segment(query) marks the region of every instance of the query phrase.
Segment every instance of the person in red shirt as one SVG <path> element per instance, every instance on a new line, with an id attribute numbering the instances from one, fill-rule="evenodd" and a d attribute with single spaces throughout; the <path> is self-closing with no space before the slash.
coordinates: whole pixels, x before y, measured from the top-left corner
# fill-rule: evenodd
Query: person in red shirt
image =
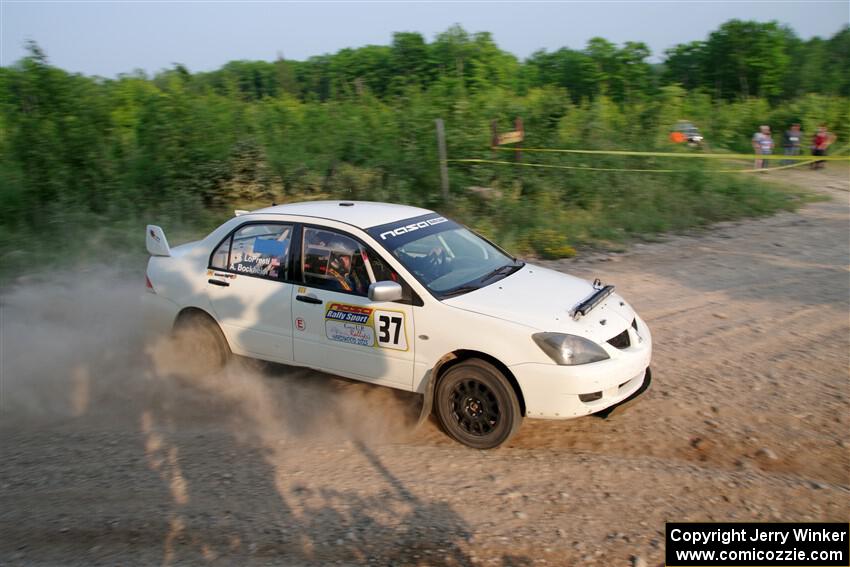
<path id="1" fill-rule="evenodd" d="M 826 156 L 828 147 L 836 140 L 836 136 L 827 130 L 826 125 L 822 124 L 818 128 L 816 133 L 813 138 L 812 145 L 812 156 Z M 825 160 L 818 160 L 811 164 L 811 169 L 817 169 L 825 167 Z"/>

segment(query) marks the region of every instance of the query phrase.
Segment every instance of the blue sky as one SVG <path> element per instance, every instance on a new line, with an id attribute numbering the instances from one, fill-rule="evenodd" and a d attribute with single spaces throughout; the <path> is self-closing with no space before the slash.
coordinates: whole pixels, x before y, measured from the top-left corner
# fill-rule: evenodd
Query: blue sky
<path id="1" fill-rule="evenodd" d="M 561 2 L 403 2 L 145 1 L 0 1 L 0 65 L 9 65 L 21 57 L 25 40 L 34 39 L 45 49 L 52 63 L 73 72 L 110 76 L 140 68 L 150 73 L 181 62 L 193 71 L 212 70 L 235 58 L 272 60 L 280 53 L 292 60 L 368 44 L 388 44 L 394 31 L 419 31 L 429 40 L 456 22 L 471 32 L 490 30 L 499 46 L 523 58 L 540 48 L 582 48 L 590 37 L 601 36 L 618 43 L 630 40 L 646 41 L 657 60 L 665 49 L 677 43 L 701 39 L 723 22 L 732 18 L 788 23 L 801 37 L 831 36 L 850 20 L 850 1 L 747 1 Z"/>

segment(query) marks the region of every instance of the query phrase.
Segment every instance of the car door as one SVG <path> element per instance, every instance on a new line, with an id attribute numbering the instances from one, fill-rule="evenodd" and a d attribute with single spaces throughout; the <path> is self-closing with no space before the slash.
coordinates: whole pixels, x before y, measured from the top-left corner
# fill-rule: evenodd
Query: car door
<path id="1" fill-rule="evenodd" d="M 304 226 L 301 232 L 301 245 L 298 270 L 299 281 L 293 291 L 294 355 L 296 363 L 354 378 L 408 389 L 412 387 L 414 356 L 414 324 L 412 292 L 409 288 L 406 298 L 398 302 L 373 302 L 368 297 L 368 286 L 378 277 L 398 280 L 398 276 L 383 264 L 379 257 L 359 240 L 344 232 L 317 226 Z"/>
<path id="2" fill-rule="evenodd" d="M 212 307 L 224 333 L 236 350 L 253 357 L 282 362 L 293 362 L 291 301 L 293 285 L 287 281 L 291 267 L 290 254 L 293 227 L 292 223 L 249 222 L 240 226 L 221 242 L 212 255 L 207 275 L 208 294 Z"/>

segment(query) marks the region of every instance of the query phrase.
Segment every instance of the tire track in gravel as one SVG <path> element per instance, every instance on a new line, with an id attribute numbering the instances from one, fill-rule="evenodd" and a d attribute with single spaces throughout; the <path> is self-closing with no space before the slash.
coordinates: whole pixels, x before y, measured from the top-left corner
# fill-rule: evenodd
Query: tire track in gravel
<path id="1" fill-rule="evenodd" d="M 758 458 L 751 462 L 764 471 L 776 471 L 848 484 L 848 457 L 844 432 L 847 427 L 848 319 L 848 248 L 848 218 L 847 193 L 826 188 L 830 201 L 809 205 L 798 213 L 786 213 L 767 219 L 718 227 L 707 237 L 673 237 L 659 245 L 642 246 L 639 251 L 599 258 L 605 262 L 554 262 L 551 266 L 616 283 L 651 326 L 655 343 L 655 396 L 660 392 L 664 401 L 655 409 L 657 397 L 647 400 L 622 417 L 623 428 L 636 430 L 643 439 L 635 444 L 619 444 L 616 434 L 597 426 L 577 427 L 562 437 L 555 436 L 556 424 L 535 425 L 534 442 L 546 446 L 576 446 L 605 453 L 649 454 L 736 469 L 757 454 L 783 453 L 777 458 Z M 647 430 L 646 421 L 653 409 L 664 413 L 667 427 L 690 432 L 687 439 L 668 439 L 664 432 Z"/>

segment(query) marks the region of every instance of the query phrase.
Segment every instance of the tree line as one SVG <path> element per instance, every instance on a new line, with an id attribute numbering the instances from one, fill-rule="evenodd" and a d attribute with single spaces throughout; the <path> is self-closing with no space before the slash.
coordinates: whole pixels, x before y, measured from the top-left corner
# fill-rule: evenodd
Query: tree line
<path id="1" fill-rule="evenodd" d="M 217 71 L 193 75 L 196 89 L 210 88 L 221 94 L 237 94 L 252 101 L 287 93 L 302 100 L 326 100 L 366 89 L 381 99 L 401 94 L 408 85 L 427 88 L 449 73 L 462 78 L 465 88 L 473 90 L 500 86 L 522 94 L 532 88 L 553 85 L 565 88 L 575 103 L 604 94 L 621 103 L 656 95 L 664 85 L 678 84 L 689 90 L 702 90 L 715 97 L 731 100 L 750 97 L 766 97 L 772 102 L 792 99 L 807 93 L 850 96 L 850 27 L 846 26 L 829 39 L 800 39 L 791 28 L 774 23 L 732 20 L 721 25 L 704 40 L 681 44 L 667 50 L 662 64 L 649 63 L 651 52 L 644 42 L 630 40 L 619 46 L 601 37 L 591 38 L 584 49 L 539 50 L 524 61 L 498 48 L 489 32 L 469 33 L 456 24 L 428 43 L 419 32 L 395 32 L 389 46 L 372 45 L 297 61 L 286 60 L 281 56 L 275 61 L 233 61 Z M 178 66 L 170 72 L 188 75 L 187 69 Z"/>
<path id="2" fill-rule="evenodd" d="M 650 52 L 640 42 L 616 46 L 602 39 L 591 40 L 586 50 L 538 52 L 523 62 L 497 47 L 488 33 L 469 34 L 456 25 L 428 43 L 417 33 L 396 33 L 390 45 L 349 49 L 304 61 L 232 62 L 215 71 L 192 73 L 179 64 L 152 77 L 136 72 L 109 79 L 72 74 L 51 65 L 46 54 L 33 42 L 25 59 L 0 70 L 0 246 L 3 269 L 27 258 L 26 250 L 36 247 L 63 254 L 82 251 L 94 239 L 100 249 L 125 249 L 139 244 L 138 226 L 151 220 L 195 234 L 219 221 L 235 203 L 250 206 L 293 199 L 335 197 L 402 202 L 446 210 L 515 251 L 568 251 L 576 243 L 620 240 L 624 237 L 774 210 L 785 201 L 756 184 L 710 174 L 701 160 L 689 160 L 686 173 L 665 176 L 477 165 L 451 166 L 452 203 L 441 202 L 434 119 L 445 119 L 449 157 L 488 157 L 491 120 L 509 130 L 516 115 L 524 119 L 528 147 L 669 149 L 668 133 L 677 120 L 687 118 L 700 126 L 713 149 L 749 151 L 749 138 L 760 123 L 772 124 L 777 130 L 799 121 L 808 132 L 824 121 L 845 141 L 850 135 L 848 28 L 828 40 L 798 41 L 790 31 L 772 24 L 733 21 L 723 25 L 702 44 L 673 48 L 662 65 L 646 63 Z M 671 166 L 656 159 L 535 155 L 534 161 L 571 167 L 656 168 Z M 481 199 L 467 187 L 485 187 L 500 198 Z"/>

